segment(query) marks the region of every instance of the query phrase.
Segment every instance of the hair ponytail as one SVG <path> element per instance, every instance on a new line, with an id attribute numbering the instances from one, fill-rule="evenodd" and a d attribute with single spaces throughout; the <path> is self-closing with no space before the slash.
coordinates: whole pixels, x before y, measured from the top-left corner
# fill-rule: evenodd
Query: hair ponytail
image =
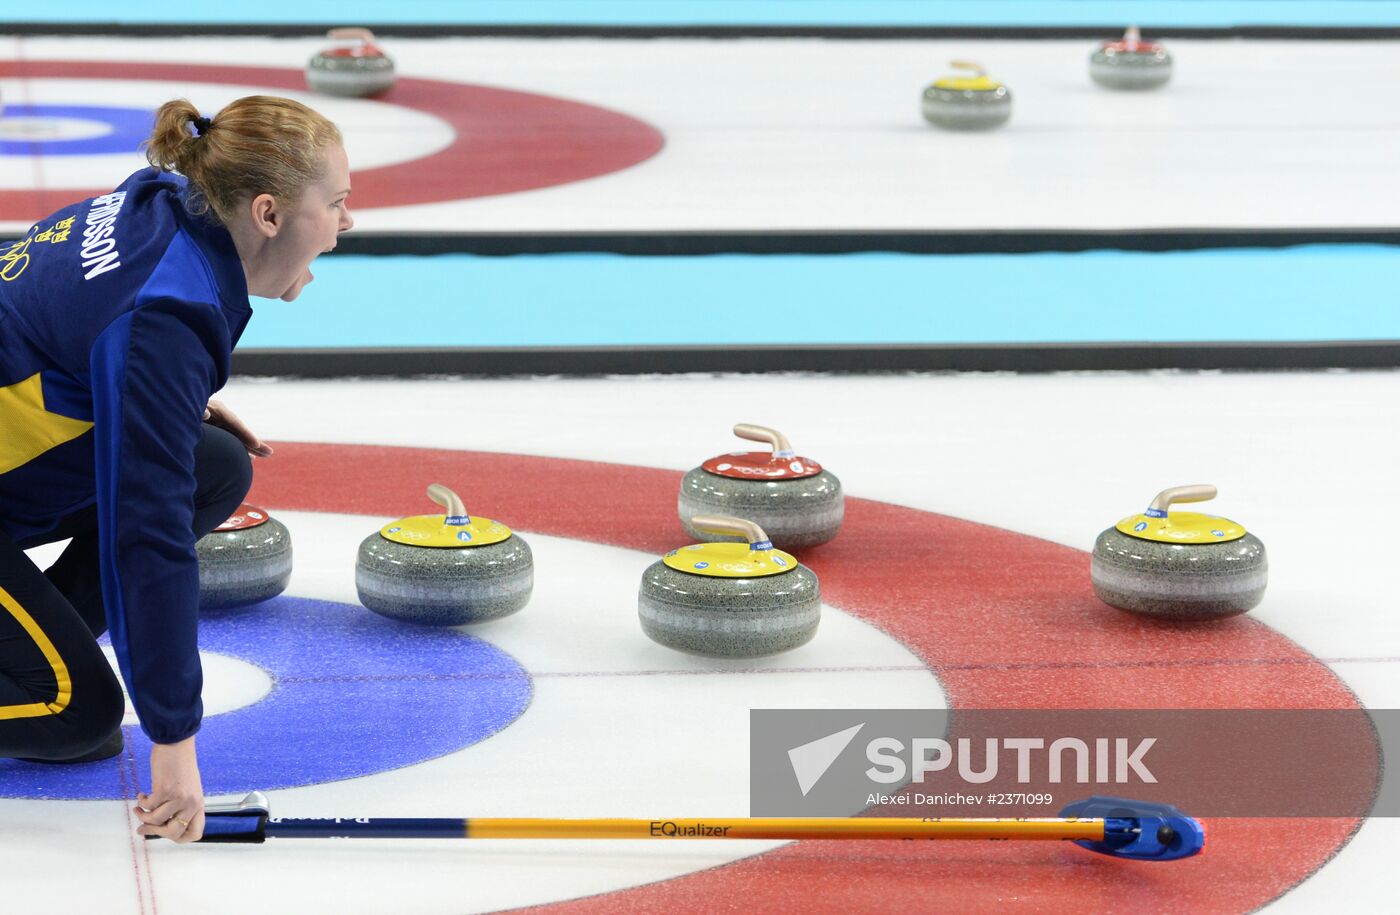
<path id="1" fill-rule="evenodd" d="M 173 99 L 158 108 L 152 133 L 144 145 L 147 159 L 155 167 L 185 175 L 191 187 L 187 206 L 196 214 L 212 210 L 220 221 L 228 225 L 240 205 L 264 192 L 284 202 L 298 201 L 307 186 L 323 177 L 325 148 L 343 142 L 339 129 L 322 115 L 294 100 L 271 96 L 248 96 L 229 103 L 211 119 L 202 118 L 198 109 L 187 99 Z"/>
<path id="2" fill-rule="evenodd" d="M 176 99 L 164 103 L 156 112 L 154 128 L 150 137 L 145 144 L 146 158 L 151 165 L 164 170 L 188 173 L 191 160 L 197 154 L 198 138 L 192 131 L 192 124 L 200 115 L 198 110 L 188 99 Z"/>

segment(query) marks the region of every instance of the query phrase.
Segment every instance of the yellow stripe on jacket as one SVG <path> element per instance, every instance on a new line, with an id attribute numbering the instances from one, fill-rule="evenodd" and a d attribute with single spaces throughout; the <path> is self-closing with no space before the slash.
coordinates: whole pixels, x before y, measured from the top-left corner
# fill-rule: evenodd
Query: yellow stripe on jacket
<path id="1" fill-rule="evenodd" d="M 0 706 L 0 720 L 37 717 L 61 713 L 70 703 L 72 695 L 72 685 L 67 666 L 48 637 L 29 613 L 4 589 L 0 587 L 0 606 L 12 616 L 30 636 L 52 668 L 57 686 L 56 697 L 50 702 L 38 702 L 18 705 Z"/>
<path id="2" fill-rule="evenodd" d="M 92 428 L 92 423 L 48 412 L 44 404 L 41 374 L 37 373 L 22 381 L 0 388 L 0 474 L 6 473 L 29 462 L 55 447 L 77 438 Z"/>

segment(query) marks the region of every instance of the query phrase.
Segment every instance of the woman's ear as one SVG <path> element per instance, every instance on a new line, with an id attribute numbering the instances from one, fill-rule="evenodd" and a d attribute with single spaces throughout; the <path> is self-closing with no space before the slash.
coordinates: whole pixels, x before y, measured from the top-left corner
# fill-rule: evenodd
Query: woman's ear
<path id="1" fill-rule="evenodd" d="M 254 227 L 259 234 L 267 238 L 275 237 L 280 230 L 280 213 L 276 200 L 272 195 L 264 193 L 253 198 L 249 205 L 249 211 Z"/>

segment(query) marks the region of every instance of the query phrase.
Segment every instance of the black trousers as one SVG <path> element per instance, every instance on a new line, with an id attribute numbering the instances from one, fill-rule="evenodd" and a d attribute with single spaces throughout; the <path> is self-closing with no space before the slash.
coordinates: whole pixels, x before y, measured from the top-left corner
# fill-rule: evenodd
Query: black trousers
<path id="1" fill-rule="evenodd" d="M 86 754 L 105 742 L 120 726 L 125 704 L 119 682 L 96 640 L 107 628 L 101 589 L 96 507 L 68 516 L 50 533 L 18 544 L 0 529 L 0 757 L 64 759 Z M 242 444 L 225 430 L 206 424 L 195 452 L 195 537 L 203 537 L 235 512 L 252 483 L 251 462 Z M 71 542 L 53 565 L 42 573 L 22 550 L 70 538 Z"/>

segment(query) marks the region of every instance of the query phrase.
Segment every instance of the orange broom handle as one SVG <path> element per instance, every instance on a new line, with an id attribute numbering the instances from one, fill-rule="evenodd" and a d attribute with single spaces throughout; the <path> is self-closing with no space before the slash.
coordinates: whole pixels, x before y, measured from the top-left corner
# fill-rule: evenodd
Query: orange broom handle
<path id="1" fill-rule="evenodd" d="M 810 818 L 686 818 L 654 820 L 610 818 L 570 819 L 546 818 L 471 818 L 464 821 L 466 838 L 486 839 L 773 839 L 936 839 L 1103 840 L 1105 820 L 1070 818 L 830 818 L 814 817 Z"/>

